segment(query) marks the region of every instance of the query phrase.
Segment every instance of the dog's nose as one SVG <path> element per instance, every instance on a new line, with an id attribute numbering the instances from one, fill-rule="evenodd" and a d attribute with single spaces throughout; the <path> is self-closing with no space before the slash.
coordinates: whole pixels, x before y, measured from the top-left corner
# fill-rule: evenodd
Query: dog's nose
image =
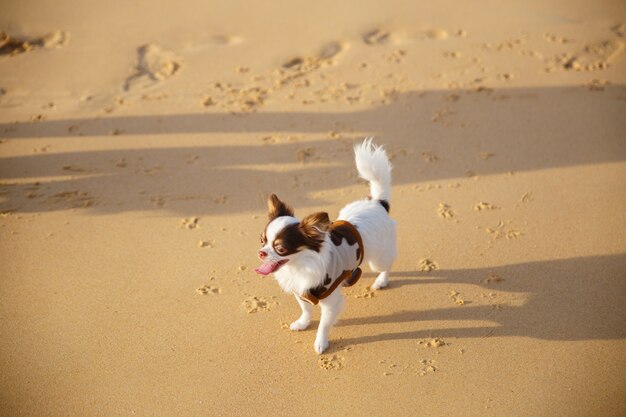
<path id="1" fill-rule="evenodd" d="M 267 253 L 265 251 L 261 250 L 258 253 L 259 258 L 262 260 L 266 257 L 267 257 Z"/>

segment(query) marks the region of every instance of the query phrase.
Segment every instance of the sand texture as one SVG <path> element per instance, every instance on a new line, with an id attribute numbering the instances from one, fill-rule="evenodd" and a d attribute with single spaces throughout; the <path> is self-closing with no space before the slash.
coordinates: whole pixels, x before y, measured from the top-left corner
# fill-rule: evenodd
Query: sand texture
<path id="1" fill-rule="evenodd" d="M 4 2 L 0 16 L 0 416 L 499 416 L 626 416 L 626 7 L 625 1 L 381 1 L 121 1 L 98 2 L 25 0 Z M 391 215 L 397 220 L 399 255 L 386 290 L 372 291 L 374 275 L 366 267 L 359 283 L 343 290 L 347 305 L 322 356 L 312 350 L 320 311 L 306 332 L 288 329 L 301 312 L 293 297 L 281 292 L 273 278 L 255 275 L 259 237 L 266 224 L 266 197 L 272 191 L 294 207 L 299 217 L 324 209 L 334 219 L 342 206 L 369 193 L 353 166 L 352 145 L 370 134 L 387 147 L 394 169 Z"/>

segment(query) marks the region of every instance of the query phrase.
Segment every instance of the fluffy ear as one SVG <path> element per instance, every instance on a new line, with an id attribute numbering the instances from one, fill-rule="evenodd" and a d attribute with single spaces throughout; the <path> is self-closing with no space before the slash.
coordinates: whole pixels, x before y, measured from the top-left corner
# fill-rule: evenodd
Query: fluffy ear
<path id="1" fill-rule="evenodd" d="M 305 235 L 310 238 L 316 240 L 323 240 L 323 234 L 327 231 L 330 224 L 329 215 L 325 212 L 318 212 L 309 215 L 303 218 L 300 224 L 300 228 Z"/>
<path id="2" fill-rule="evenodd" d="M 270 220 L 274 219 L 281 216 L 293 216 L 294 212 L 292 208 L 280 200 L 276 195 L 272 193 L 268 199 L 268 215 Z"/>

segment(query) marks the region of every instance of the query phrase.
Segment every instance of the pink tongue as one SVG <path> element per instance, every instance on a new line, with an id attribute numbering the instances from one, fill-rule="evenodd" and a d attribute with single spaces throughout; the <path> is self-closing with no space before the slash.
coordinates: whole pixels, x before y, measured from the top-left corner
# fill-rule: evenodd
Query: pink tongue
<path id="1" fill-rule="evenodd" d="M 255 269 L 255 272 L 262 275 L 267 275 L 275 271 L 278 266 L 278 263 L 273 262 L 269 261 L 265 261 L 262 265 Z"/>

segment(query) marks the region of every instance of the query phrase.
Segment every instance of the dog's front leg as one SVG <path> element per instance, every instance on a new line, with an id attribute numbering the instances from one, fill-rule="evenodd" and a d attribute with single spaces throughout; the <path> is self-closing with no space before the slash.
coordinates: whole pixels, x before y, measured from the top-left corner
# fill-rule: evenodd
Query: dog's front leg
<path id="1" fill-rule="evenodd" d="M 328 337 L 331 329 L 337 320 L 344 304 L 344 299 L 339 289 L 337 289 L 328 297 L 320 301 L 321 313 L 321 317 L 314 345 L 315 351 L 319 354 L 323 353 L 327 348 L 329 344 Z"/>
<path id="2" fill-rule="evenodd" d="M 313 306 L 296 295 L 295 297 L 299 304 L 302 310 L 302 313 L 299 319 L 290 324 L 290 329 L 294 331 L 300 331 L 305 330 L 308 326 L 310 322 L 311 318 L 311 314 Z"/>

